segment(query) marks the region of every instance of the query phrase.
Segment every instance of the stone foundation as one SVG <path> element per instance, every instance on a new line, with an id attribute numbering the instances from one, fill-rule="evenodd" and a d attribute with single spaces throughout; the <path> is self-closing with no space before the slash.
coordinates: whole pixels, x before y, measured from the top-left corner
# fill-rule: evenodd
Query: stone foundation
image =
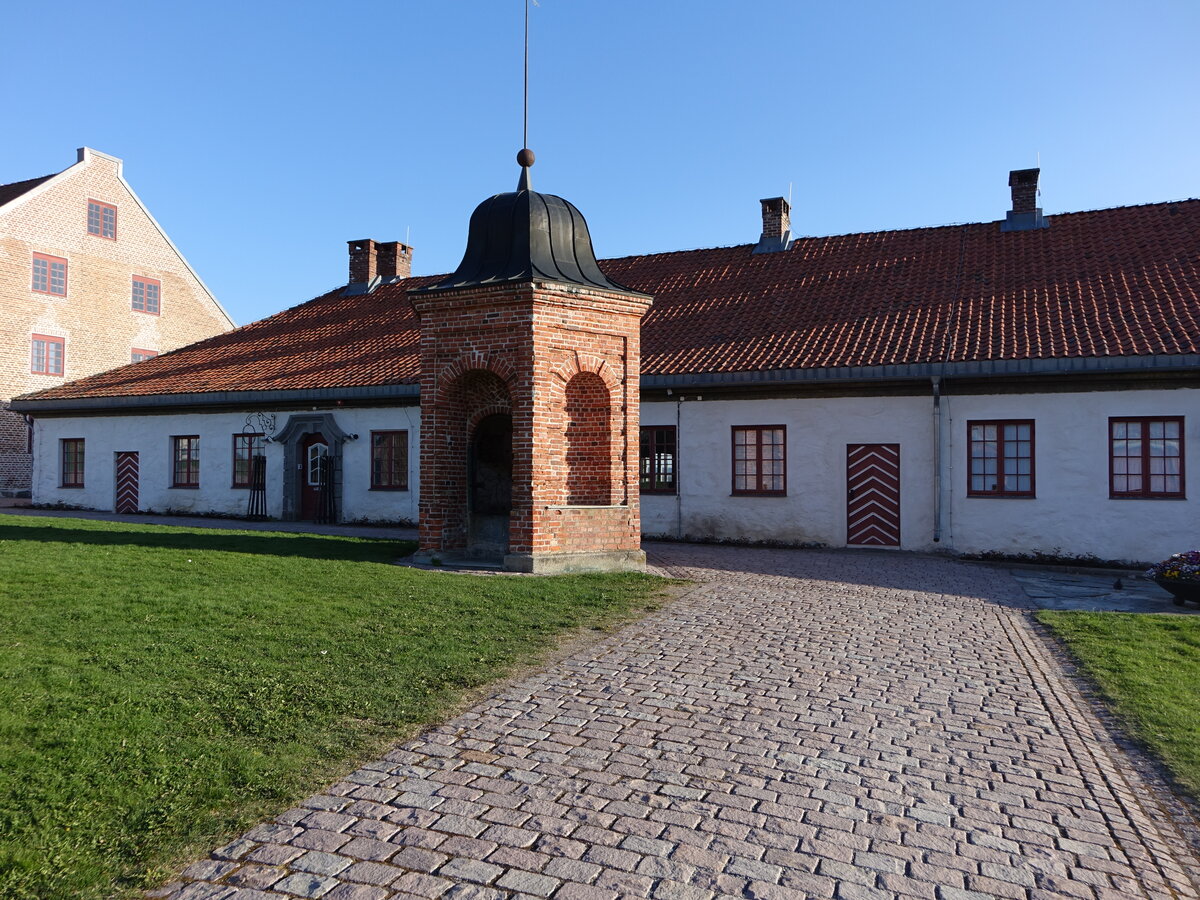
<path id="1" fill-rule="evenodd" d="M 541 554 L 527 553 L 509 554 L 504 557 L 504 568 L 510 571 L 543 574 L 589 573 L 598 572 L 644 572 L 646 567 L 646 553 L 641 550 L 616 550 L 569 553 L 547 553 Z"/>

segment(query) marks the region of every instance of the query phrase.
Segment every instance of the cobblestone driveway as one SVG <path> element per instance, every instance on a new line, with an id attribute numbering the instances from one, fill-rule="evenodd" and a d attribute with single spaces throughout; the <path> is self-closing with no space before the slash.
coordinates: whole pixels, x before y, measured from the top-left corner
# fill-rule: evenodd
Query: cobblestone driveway
<path id="1" fill-rule="evenodd" d="M 543 674 L 514 685 L 444 726 L 400 748 L 188 869 L 184 881 L 155 894 L 184 900 L 263 900 L 297 896 L 347 900 L 533 897 L 569 900 L 736 897 L 762 898 L 1197 897 L 1183 868 L 1196 862 L 1057 666 L 1028 620 L 1025 596 L 1006 572 L 910 556 L 763 550 L 660 544 L 648 548 L 661 571 L 703 582 L 674 605 Z"/>

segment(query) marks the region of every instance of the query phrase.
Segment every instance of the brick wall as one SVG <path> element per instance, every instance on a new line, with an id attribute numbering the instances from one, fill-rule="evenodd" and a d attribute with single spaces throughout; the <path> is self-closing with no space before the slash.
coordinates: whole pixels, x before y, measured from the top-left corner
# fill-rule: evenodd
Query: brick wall
<path id="1" fill-rule="evenodd" d="M 32 458 L 28 452 L 28 428 L 24 416 L 8 410 L 7 402 L 0 402 L 0 496 L 7 496 L 27 490 L 31 480 Z M 4 493 L 6 487 L 9 493 Z"/>
<path id="2" fill-rule="evenodd" d="M 466 541 L 466 457 L 471 428 L 483 416 L 504 406 L 513 422 L 513 504 L 509 532 L 509 553 L 534 555 L 637 550 L 641 543 L 637 478 L 640 321 L 650 303 L 643 298 L 537 283 L 412 295 L 421 323 L 422 404 L 421 467 L 421 547 L 429 552 L 462 548 Z"/>
<path id="3" fill-rule="evenodd" d="M 120 176 L 119 161 L 87 151 L 83 162 L 66 171 L 47 187 L 0 208 L 0 401 L 129 363 L 132 348 L 164 352 L 232 328 L 230 320 L 147 215 Z M 63 297 L 32 291 L 32 259 L 35 252 L 67 259 L 67 295 Z M 64 375 L 60 376 L 31 374 L 30 337 L 36 333 L 65 339 Z M 0 471 L 0 495 L 21 493 L 29 489 L 27 454 L 5 445 L 0 450 L 8 460 Z M 131 306 L 132 278 L 135 274 L 161 283 L 160 315 L 134 311 Z M 116 240 L 88 234 L 87 215 L 89 198 L 117 207 Z"/>
<path id="4" fill-rule="evenodd" d="M 567 505 L 609 505 L 613 500 L 611 451 L 621 449 L 612 445 L 612 403 L 607 386 L 599 376 L 591 372 L 582 372 L 572 377 L 565 386 L 564 422 L 565 430 L 565 468 Z"/>

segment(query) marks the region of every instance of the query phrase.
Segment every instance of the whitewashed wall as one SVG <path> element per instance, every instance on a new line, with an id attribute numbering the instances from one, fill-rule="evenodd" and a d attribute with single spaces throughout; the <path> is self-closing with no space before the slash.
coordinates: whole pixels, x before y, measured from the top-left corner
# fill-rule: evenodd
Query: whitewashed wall
<path id="1" fill-rule="evenodd" d="M 930 547 L 933 527 L 931 460 L 933 436 L 930 399 L 920 397 L 749 400 L 684 400 L 678 403 L 642 403 L 641 425 L 674 425 L 679 415 L 679 494 L 675 496 L 649 495 L 641 497 L 643 533 L 705 539 L 714 538 L 822 543 L 838 547 L 846 544 L 846 445 L 852 443 L 899 443 L 901 447 L 901 539 L 904 550 Z M 732 496 L 731 435 L 732 426 L 787 425 L 787 496 Z"/>
<path id="2" fill-rule="evenodd" d="M 674 425 L 679 416 L 679 494 L 642 496 L 642 526 L 646 535 L 797 542 L 814 541 L 837 547 L 846 545 L 846 445 L 852 443 L 899 443 L 901 447 L 901 540 L 903 549 L 1019 553 L 1041 552 L 1146 562 L 1200 546 L 1200 542 L 1200 390 L 1179 389 L 1047 394 L 951 396 L 942 399 L 942 510 L 940 542 L 934 542 L 934 429 L 932 396 L 912 397 L 644 402 L 641 425 Z M 1184 416 L 1188 500 L 1109 499 L 1108 419 L 1123 416 Z M 967 422 L 971 419 L 1034 419 L 1035 425 L 1036 498 L 967 498 Z M 731 496 L 731 426 L 787 425 L 787 497 Z"/>
<path id="3" fill-rule="evenodd" d="M 1156 561 L 1172 553 L 1200 546 L 1200 390 L 1179 389 L 1045 394 L 943 397 L 948 423 L 944 437 L 944 460 L 950 474 L 948 502 L 944 524 L 948 542 L 958 552 L 1046 552 L 1134 561 Z M 1109 417 L 1185 417 L 1184 441 L 1185 499 L 1114 499 L 1109 496 Z M 975 419 L 1008 419 L 1014 418 L 1035 420 L 1036 498 L 967 498 L 967 421 Z"/>
<path id="4" fill-rule="evenodd" d="M 232 487 L 232 435 L 243 432 L 246 413 L 228 413 L 42 418 L 36 420 L 33 489 L 34 503 L 62 503 L 91 509 L 112 510 L 114 505 L 115 454 L 119 451 L 139 451 L 140 478 L 138 503 L 141 510 L 245 514 L 249 489 Z M 418 444 L 420 417 L 417 407 L 389 408 L 319 409 L 314 412 L 331 414 L 343 432 L 360 435 L 343 445 L 343 492 L 340 513 L 343 520 L 417 520 Z M 407 430 L 409 434 L 409 491 L 370 491 L 370 432 L 374 430 Z M 200 435 L 200 488 L 171 488 L 171 435 Z M 61 488 L 60 439 L 84 438 L 85 442 L 84 488 Z M 273 443 L 266 444 L 268 516 L 279 517 L 282 509 L 283 446 Z M 280 431 L 287 423 L 290 412 L 275 412 L 277 426 Z"/>
<path id="5" fill-rule="evenodd" d="M 1019 553 L 1042 552 L 1138 561 L 1156 560 L 1200 543 L 1200 389 L 1043 394 L 943 396 L 941 541 L 934 542 L 934 429 L 932 396 L 647 402 L 641 406 L 642 425 L 680 425 L 678 495 L 645 495 L 641 500 L 643 532 L 649 536 L 813 542 L 839 547 L 846 544 L 846 444 L 895 442 L 901 445 L 901 540 L 903 549 Z M 114 454 L 121 449 L 141 452 L 141 508 L 244 514 L 248 490 L 231 488 L 231 435 L 242 430 L 246 414 L 214 414 L 48 418 L 36 421 L 34 501 L 109 510 L 114 506 Z M 419 408 L 328 409 L 343 430 L 361 436 L 344 444 L 343 520 L 417 520 Z M 1185 416 L 1185 466 L 1188 500 L 1110 500 L 1108 478 L 1108 419 L 1114 416 Z M 1034 419 L 1036 498 L 967 498 L 967 423 L 969 419 Z M 787 497 L 731 496 L 731 426 L 787 425 Z M 408 430 L 410 491 L 370 491 L 370 430 Z M 201 486 L 198 490 L 170 488 L 170 435 L 201 434 Z M 59 439 L 86 439 L 85 485 L 83 489 L 60 488 Z M 268 443 L 268 513 L 277 517 L 281 512 L 282 446 Z M 276 426 L 285 427 L 289 413 L 279 412 Z"/>

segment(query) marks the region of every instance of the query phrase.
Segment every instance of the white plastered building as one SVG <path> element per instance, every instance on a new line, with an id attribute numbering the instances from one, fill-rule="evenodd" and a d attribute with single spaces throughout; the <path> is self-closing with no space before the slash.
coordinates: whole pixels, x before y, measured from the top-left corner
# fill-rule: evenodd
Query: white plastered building
<path id="1" fill-rule="evenodd" d="M 1200 202 L 1191 200 L 1044 217 L 1035 205 L 1037 170 L 1012 172 L 1013 209 L 999 222 L 824 237 L 792 237 L 786 201 L 763 200 L 763 234 L 757 244 L 607 260 L 602 267 L 616 281 L 655 298 L 641 331 L 641 531 L 653 537 L 1147 561 L 1199 544 L 1200 504 L 1189 478 L 1200 466 Z M 252 456 L 265 458 L 262 502 L 269 518 L 326 516 L 342 521 L 416 521 L 420 513 L 419 326 L 406 294 L 437 279 L 408 277 L 409 247 L 353 241 L 350 284 L 276 316 L 161 357 L 18 399 L 13 406 L 35 418 L 34 501 L 88 508 L 246 514 L 252 490 Z"/>

